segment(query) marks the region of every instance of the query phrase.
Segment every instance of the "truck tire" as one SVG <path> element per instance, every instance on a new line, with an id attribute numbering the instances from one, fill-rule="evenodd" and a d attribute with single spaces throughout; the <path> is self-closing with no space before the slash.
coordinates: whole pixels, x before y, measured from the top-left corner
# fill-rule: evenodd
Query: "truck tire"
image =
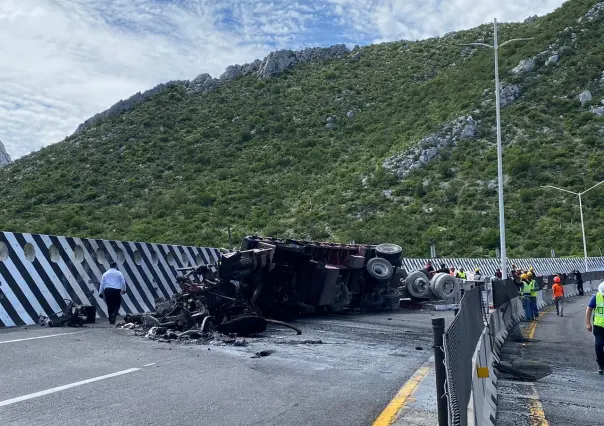
<path id="1" fill-rule="evenodd" d="M 448 274 L 442 273 L 437 273 L 430 282 L 430 289 L 432 293 L 436 298 L 444 300 L 448 299 L 452 299 L 456 297 L 459 291 L 459 281 L 454 277 Z"/>
<path id="2" fill-rule="evenodd" d="M 405 288 L 407 292 L 412 298 L 417 299 L 423 299 L 427 298 L 431 296 L 429 280 L 424 272 L 420 270 L 414 270 L 409 273 L 405 281 Z"/>
<path id="3" fill-rule="evenodd" d="M 377 256 L 385 259 L 393 263 L 397 263 L 401 260 L 403 251 L 401 246 L 395 244 L 385 243 L 377 246 L 376 249 Z"/>
<path id="4" fill-rule="evenodd" d="M 367 263 L 366 268 L 367 272 L 372 279 L 379 285 L 387 285 L 390 281 L 394 272 L 394 267 L 385 259 L 376 257 L 371 259 Z"/>

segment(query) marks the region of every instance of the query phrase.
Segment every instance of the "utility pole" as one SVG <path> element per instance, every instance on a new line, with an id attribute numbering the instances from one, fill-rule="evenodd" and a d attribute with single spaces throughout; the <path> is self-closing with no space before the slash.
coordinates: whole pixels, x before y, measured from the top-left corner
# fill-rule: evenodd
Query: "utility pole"
<path id="1" fill-rule="evenodd" d="M 501 44 L 498 41 L 498 31 L 497 20 L 494 18 L 494 35 L 493 46 L 483 43 L 471 43 L 465 45 L 476 46 L 481 46 L 490 48 L 494 50 L 495 93 L 496 99 L 496 115 L 497 137 L 497 153 L 498 175 L 498 193 L 499 215 L 500 245 L 501 273 L 503 277 L 507 277 L 507 264 L 506 241 L 505 226 L 504 207 L 503 184 L 503 173 L 501 124 L 500 111 L 500 92 L 499 69 L 499 48 L 504 46 L 513 42 L 528 40 L 532 40 L 532 38 L 521 38 L 509 40 Z"/>

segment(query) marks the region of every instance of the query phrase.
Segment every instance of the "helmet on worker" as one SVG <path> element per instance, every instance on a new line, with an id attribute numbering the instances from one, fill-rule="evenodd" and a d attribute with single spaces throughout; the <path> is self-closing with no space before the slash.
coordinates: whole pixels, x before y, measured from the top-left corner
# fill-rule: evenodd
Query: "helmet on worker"
<path id="1" fill-rule="evenodd" d="M 604 282 L 600 284 L 598 288 L 599 293 L 604 294 Z"/>
<path id="2" fill-rule="evenodd" d="M 524 280 L 528 280 L 529 276 L 528 278 L 528 274 L 524 273 L 522 274 L 521 275 L 521 279 Z"/>
<path id="3" fill-rule="evenodd" d="M 557 275 L 554 279 L 554 283 L 558 283 L 558 285 L 561 281 L 560 277 L 558 276 Z"/>

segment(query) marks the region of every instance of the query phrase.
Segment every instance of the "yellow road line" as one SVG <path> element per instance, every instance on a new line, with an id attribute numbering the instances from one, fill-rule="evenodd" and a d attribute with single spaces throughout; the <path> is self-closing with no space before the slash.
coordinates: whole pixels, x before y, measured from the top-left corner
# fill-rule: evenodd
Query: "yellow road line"
<path id="1" fill-rule="evenodd" d="M 549 426 L 549 422 L 546 420 L 543 406 L 540 400 L 536 387 L 534 383 L 532 383 L 533 395 L 533 399 L 531 399 L 529 408 L 530 412 L 530 418 L 529 416 L 531 426 Z"/>
<path id="2" fill-rule="evenodd" d="M 413 399 L 412 396 L 424 379 L 430 372 L 433 361 L 428 361 L 414 373 L 414 374 L 403 386 L 382 412 L 377 419 L 373 422 L 372 426 L 390 426 L 395 420 L 397 415 L 407 402 Z"/>
<path id="3" fill-rule="evenodd" d="M 531 426 L 549 426 L 549 422 L 546 420 L 543 406 L 540 400 L 535 384 L 531 382 L 531 386 L 533 391 L 533 397 L 530 402 L 529 407 L 529 418 Z M 525 331 L 525 338 L 529 339 L 533 339 L 536 328 L 541 317 L 538 318 L 538 319 L 530 324 Z M 542 314 L 550 313 L 553 312 L 552 307 L 550 306 L 541 311 Z"/>

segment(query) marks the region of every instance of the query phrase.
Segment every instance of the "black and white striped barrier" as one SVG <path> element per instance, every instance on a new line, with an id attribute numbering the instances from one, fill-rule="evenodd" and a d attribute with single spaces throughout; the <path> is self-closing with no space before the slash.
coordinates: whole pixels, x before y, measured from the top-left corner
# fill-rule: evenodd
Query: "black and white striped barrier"
<path id="1" fill-rule="evenodd" d="M 97 307 L 97 315 L 101 318 L 107 318 L 106 304 L 99 296 L 98 290 L 102 274 L 108 269 L 110 262 L 115 262 L 126 279 L 128 291 L 123 299 L 120 314 L 149 312 L 155 310 L 155 298 L 168 298 L 180 290 L 175 278 L 179 275 L 177 269 L 191 265 L 216 263 L 219 257 L 219 249 L 211 248 L 74 238 L 43 235 L 0 232 L 0 327 L 4 327 L 37 324 L 41 315 L 48 316 L 62 310 L 67 299 L 82 305 L 93 305 Z"/>

